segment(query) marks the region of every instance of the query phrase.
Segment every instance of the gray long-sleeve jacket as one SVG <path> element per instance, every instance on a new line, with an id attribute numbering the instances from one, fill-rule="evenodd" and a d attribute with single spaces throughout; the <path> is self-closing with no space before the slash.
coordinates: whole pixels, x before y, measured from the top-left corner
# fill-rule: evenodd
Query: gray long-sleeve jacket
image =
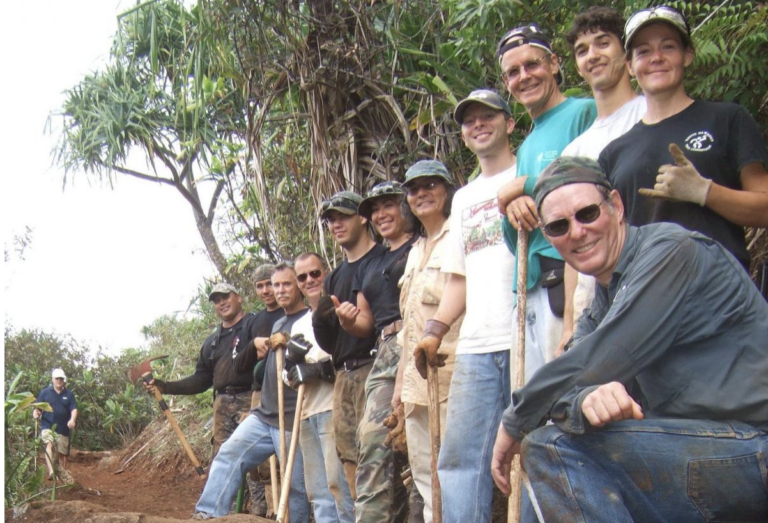
<path id="1" fill-rule="evenodd" d="M 598 285 L 592 308 L 587 310 L 577 324 L 574 344 L 568 352 L 541 368 L 524 387 L 513 393 L 512 403 L 503 416 L 503 426 L 518 441 L 551 418 L 565 432 L 580 434 L 590 427 L 581 413 L 581 404 L 586 395 L 600 385 L 614 381 L 622 382 L 642 407 L 646 418 L 669 418 L 737 420 L 768 432 L 768 306 L 738 261 L 722 247 L 711 239 L 673 224 L 659 223 L 638 228 L 628 227 L 626 241 L 608 289 Z"/>

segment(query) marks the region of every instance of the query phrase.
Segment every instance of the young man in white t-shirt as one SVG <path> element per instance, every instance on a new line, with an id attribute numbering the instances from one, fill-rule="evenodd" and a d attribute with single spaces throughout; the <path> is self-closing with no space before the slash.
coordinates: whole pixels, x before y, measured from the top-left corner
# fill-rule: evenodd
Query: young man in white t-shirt
<path id="1" fill-rule="evenodd" d="M 646 112 L 646 99 L 633 90 L 626 64 L 622 39 L 625 21 L 621 13 L 608 7 L 594 6 L 576 16 L 565 38 L 571 48 L 579 75 L 590 85 L 597 108 L 597 118 L 590 128 L 570 143 L 562 152 L 562 156 L 581 156 L 596 160 L 606 145 L 632 128 Z M 565 300 L 573 307 L 567 307 L 564 316 L 564 331 L 573 332 L 573 326 L 585 308 L 590 305 L 594 294 L 595 279 L 590 276 L 578 274 L 578 282 L 575 291 L 566 288 L 566 292 L 573 292 L 573 301 Z M 567 264 L 565 270 L 576 276 L 576 271 Z M 576 281 L 568 277 L 565 281 Z"/>
<path id="2" fill-rule="evenodd" d="M 467 523 L 490 521 L 493 485 L 490 473 L 490 457 L 502 411 L 510 402 L 509 354 L 512 343 L 514 294 L 510 292 L 514 270 L 514 257 L 504 244 L 501 231 L 502 216 L 498 210 L 497 194 L 500 187 L 515 178 L 516 158 L 510 148 L 509 137 L 516 126 L 508 103 L 494 91 L 482 89 L 474 91 L 457 106 L 454 114 L 466 146 L 477 156 L 482 171 L 477 178 L 455 194 L 452 204 L 450 238 L 442 271 L 450 274 L 437 313 L 427 323 L 425 334 L 415 351 L 425 351 L 427 361 L 434 366 L 437 362 L 437 348 L 451 324 L 466 312 L 461 326 L 447 408 L 446 431 L 439 458 L 438 472 L 443 494 L 443 521 Z"/>

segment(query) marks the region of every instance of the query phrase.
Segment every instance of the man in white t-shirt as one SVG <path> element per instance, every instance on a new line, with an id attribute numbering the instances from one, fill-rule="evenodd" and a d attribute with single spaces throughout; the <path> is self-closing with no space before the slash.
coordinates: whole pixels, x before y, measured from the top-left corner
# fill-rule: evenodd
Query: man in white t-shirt
<path id="1" fill-rule="evenodd" d="M 321 349 L 315 339 L 311 314 L 307 314 L 295 322 L 291 331 L 292 336 L 302 335 L 311 346 L 303 362 L 288 370 L 285 378 L 293 388 L 304 383 L 305 389 L 302 407 L 299 440 L 303 455 L 305 483 L 308 497 L 312 505 L 314 516 L 317 523 L 355 523 L 354 504 L 346 479 L 343 465 L 336 451 L 332 416 L 335 372 L 333 363 L 327 353 Z M 299 288 L 309 304 L 312 311 L 316 309 L 323 292 L 323 285 L 327 270 L 321 257 L 315 253 L 303 253 L 296 258 L 295 265 L 296 277 Z"/>
<path id="2" fill-rule="evenodd" d="M 644 96 L 639 96 L 632 88 L 622 40 L 625 21 L 621 13 L 608 7 L 594 6 L 576 16 L 566 36 L 576 63 L 577 72 L 591 86 L 597 109 L 597 118 L 590 128 L 568 145 L 562 152 L 562 156 L 581 156 L 596 160 L 606 145 L 632 128 L 646 112 L 646 101 Z M 573 327 L 585 308 L 590 305 L 594 296 L 595 282 L 593 277 L 578 273 L 578 281 L 575 291 L 566 288 L 566 292 L 573 292 L 573 301 L 566 300 L 566 304 L 572 304 L 572 310 L 565 309 L 563 329 L 573 333 Z M 576 276 L 576 271 L 566 264 L 566 271 Z"/>
<path id="3" fill-rule="evenodd" d="M 439 458 L 438 472 L 443 494 L 442 507 L 443 522 L 490 522 L 493 486 L 490 470 L 490 456 L 501 414 L 510 401 L 509 355 L 512 344 L 514 296 L 511 291 L 514 269 L 514 257 L 504 244 L 501 231 L 502 216 L 498 210 L 497 194 L 500 187 L 515 178 L 516 158 L 510 149 L 509 138 L 515 124 L 509 104 L 493 90 L 475 90 L 455 108 L 454 118 L 460 126 L 465 145 L 477 156 L 481 170 L 480 176 L 455 193 L 452 205 L 449 244 L 441 271 L 451 274 L 434 318 L 426 323 L 425 334 L 415 351 L 425 351 L 428 364 L 437 365 L 437 350 L 450 325 L 466 312 L 460 331 L 447 408 L 446 430 Z"/>

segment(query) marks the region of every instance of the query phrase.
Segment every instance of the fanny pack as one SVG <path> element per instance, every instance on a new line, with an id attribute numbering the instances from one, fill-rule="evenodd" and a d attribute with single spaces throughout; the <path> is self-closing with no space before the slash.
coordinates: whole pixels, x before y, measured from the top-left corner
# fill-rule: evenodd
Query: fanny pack
<path id="1" fill-rule="evenodd" d="M 564 261 L 546 257 L 539 256 L 539 259 L 542 272 L 541 281 L 541 286 L 547 290 L 550 309 L 554 315 L 560 318 L 564 316 L 565 299 L 564 278 Z"/>

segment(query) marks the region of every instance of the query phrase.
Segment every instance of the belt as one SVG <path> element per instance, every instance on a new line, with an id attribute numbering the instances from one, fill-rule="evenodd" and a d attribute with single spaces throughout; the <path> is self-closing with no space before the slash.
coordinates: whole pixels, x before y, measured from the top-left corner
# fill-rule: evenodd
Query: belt
<path id="1" fill-rule="evenodd" d="M 398 333 L 402 330 L 403 326 L 403 321 L 404 320 L 400 319 L 386 326 L 382 330 L 382 338 L 387 338 Z"/>
<path id="2" fill-rule="evenodd" d="M 343 368 L 346 372 L 350 372 L 371 363 L 375 360 L 375 357 L 371 357 L 367 358 L 357 358 L 349 359 L 343 362 Z"/>
<path id="3" fill-rule="evenodd" d="M 251 387 L 224 387 L 224 388 L 217 390 L 217 394 L 222 395 L 229 395 L 233 396 L 247 391 L 251 391 Z"/>

